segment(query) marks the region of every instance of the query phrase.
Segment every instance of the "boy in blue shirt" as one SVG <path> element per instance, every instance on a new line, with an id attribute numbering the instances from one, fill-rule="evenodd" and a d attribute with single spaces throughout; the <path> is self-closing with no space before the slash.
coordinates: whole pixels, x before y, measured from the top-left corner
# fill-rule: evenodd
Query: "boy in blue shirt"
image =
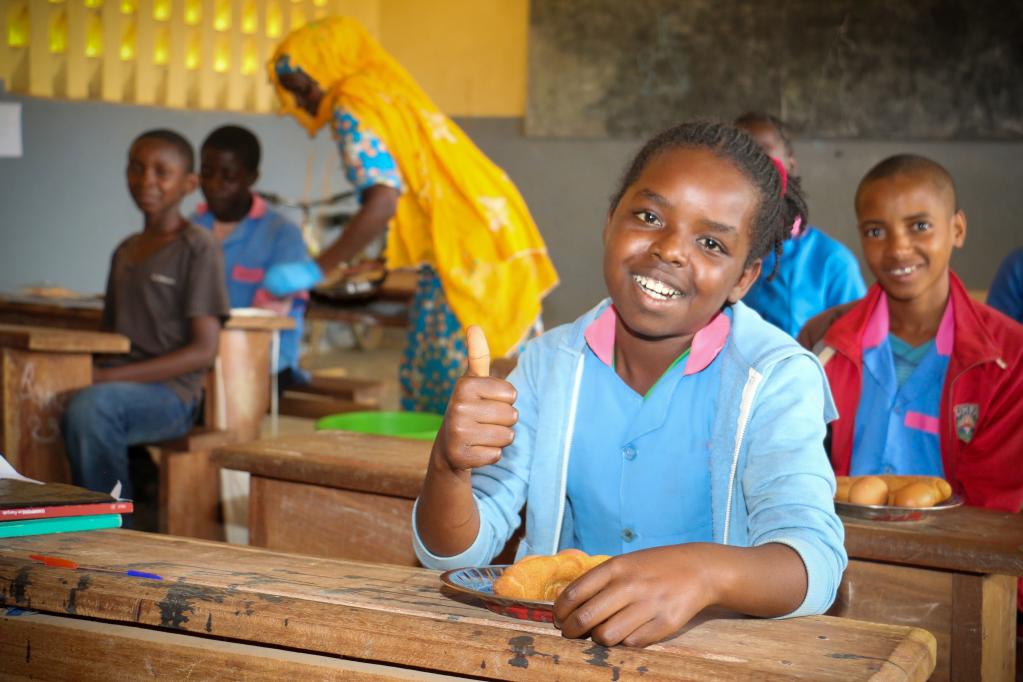
<path id="1" fill-rule="evenodd" d="M 809 318 L 833 306 L 862 298 L 866 289 L 856 258 L 848 248 L 811 225 L 793 224 L 792 237 L 783 244 L 780 259 L 774 252 L 765 256 L 760 277 L 743 300 L 768 321 L 795 337 Z M 768 155 L 778 160 L 790 177 L 797 177 L 798 169 L 790 138 L 782 121 L 771 115 L 760 112 L 749 112 L 736 119 L 735 125 L 753 137 Z"/>
<path id="2" fill-rule="evenodd" d="M 308 292 L 302 291 L 280 299 L 268 293 L 263 282 L 267 269 L 278 264 L 311 262 L 299 228 L 271 208 L 251 189 L 259 177 L 260 145 L 254 133 L 240 126 L 228 125 L 212 131 L 203 143 L 201 150 L 200 184 L 206 203 L 199 206 L 192 218 L 193 222 L 211 231 L 223 249 L 227 287 L 231 307 L 259 307 L 293 317 L 296 329 L 281 331 L 279 359 L 280 390 L 292 385 L 308 383 L 309 377 L 299 366 L 299 345 Z"/>
<path id="3" fill-rule="evenodd" d="M 1002 263 L 991 285 L 987 299 L 987 304 L 1018 322 L 1023 323 L 1023 247 L 1009 254 Z"/>

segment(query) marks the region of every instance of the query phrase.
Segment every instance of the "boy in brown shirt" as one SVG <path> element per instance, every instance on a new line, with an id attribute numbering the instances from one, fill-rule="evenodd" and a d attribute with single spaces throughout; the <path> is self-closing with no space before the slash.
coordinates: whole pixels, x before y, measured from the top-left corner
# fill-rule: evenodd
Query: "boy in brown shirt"
<path id="1" fill-rule="evenodd" d="M 128 467 L 128 446 L 174 438 L 190 431 L 201 395 L 203 375 L 216 356 L 220 325 L 229 312 L 220 248 L 208 232 L 188 222 L 180 213 L 180 201 L 197 187 L 192 146 L 181 135 L 168 130 L 152 130 L 139 135 L 130 146 L 126 173 L 130 194 L 144 216 L 144 231 L 129 236 L 114 251 L 108 277 L 103 315 L 104 329 L 126 335 L 131 341 L 131 352 L 94 368 L 93 385 L 75 393 L 64 416 L 64 433 L 74 484 L 109 493 L 119 480 L 124 498 L 133 496 Z"/>

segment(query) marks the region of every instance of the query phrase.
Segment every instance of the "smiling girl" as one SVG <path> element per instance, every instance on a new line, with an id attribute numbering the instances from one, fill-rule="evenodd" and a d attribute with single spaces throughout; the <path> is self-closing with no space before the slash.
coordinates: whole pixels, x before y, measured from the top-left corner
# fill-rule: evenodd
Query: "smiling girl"
<path id="1" fill-rule="evenodd" d="M 822 448 L 826 422 L 835 415 L 823 372 L 814 357 L 739 301 L 760 273 L 761 257 L 779 248 L 796 214 L 806 213 L 797 182 L 784 187 L 776 167 L 751 138 L 731 127 L 697 122 L 673 128 L 650 140 L 630 165 L 612 201 L 604 231 L 604 275 L 610 297 L 577 320 L 531 342 L 508 381 L 470 374 L 460 379 L 432 452 L 428 474 L 414 514 L 416 551 L 424 566 L 446 568 L 489 563 L 511 536 L 526 503 L 526 530 L 517 554 L 551 554 L 568 547 L 616 556 L 569 585 L 555 603 L 555 618 L 566 637 L 591 636 L 597 643 L 642 646 L 673 635 L 702 609 L 713 604 L 762 617 L 819 613 L 830 607 L 846 563 L 842 526 L 833 509 L 834 480 Z"/>

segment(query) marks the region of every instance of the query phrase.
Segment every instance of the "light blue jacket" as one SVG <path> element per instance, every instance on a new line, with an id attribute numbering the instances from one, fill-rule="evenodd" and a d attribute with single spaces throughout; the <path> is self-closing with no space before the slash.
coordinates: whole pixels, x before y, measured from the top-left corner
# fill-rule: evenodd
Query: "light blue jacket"
<path id="1" fill-rule="evenodd" d="M 835 479 L 823 447 L 826 423 L 837 416 L 823 369 L 814 356 L 742 303 L 734 305 L 731 331 L 718 359 L 722 362 L 720 393 L 715 397 L 716 413 L 709 455 L 714 541 L 725 545 L 756 546 L 775 541 L 790 546 L 802 557 L 808 576 L 808 590 L 803 603 L 790 616 L 822 613 L 831 606 L 847 562 L 843 525 L 834 512 Z M 505 448 L 498 463 L 473 471 L 472 484 L 480 515 L 480 532 L 471 546 L 456 556 L 438 557 L 425 548 L 414 526 L 413 541 L 417 555 L 424 566 L 441 569 L 489 564 L 520 524 L 520 510 L 526 502 L 526 530 L 516 557 L 532 554 L 551 555 L 573 539 L 573 520 L 566 504 L 566 480 L 585 350 L 584 329 L 611 303 L 607 299 L 573 323 L 558 327 L 529 343 L 509 379 L 516 387 L 519 416 L 514 443 Z"/>

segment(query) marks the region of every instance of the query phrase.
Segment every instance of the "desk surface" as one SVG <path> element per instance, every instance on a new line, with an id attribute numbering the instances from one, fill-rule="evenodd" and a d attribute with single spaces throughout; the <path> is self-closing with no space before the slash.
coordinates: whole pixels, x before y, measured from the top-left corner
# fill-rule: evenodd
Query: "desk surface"
<path id="1" fill-rule="evenodd" d="M 908 522 L 882 522 L 843 518 L 846 532 L 845 545 L 851 557 L 974 573 L 985 573 L 1023 576 L 1023 515 L 965 506 L 928 516 L 924 520 Z"/>
<path id="2" fill-rule="evenodd" d="M 414 499 L 419 494 L 433 441 L 426 441 L 334 431 L 320 431 L 313 433 L 291 434 L 244 443 L 233 444 L 217 449 L 215 457 L 221 466 L 270 478 Z"/>
<path id="3" fill-rule="evenodd" d="M 442 592 L 437 571 L 313 558 L 188 539 L 119 530 L 0 539 L 0 601 L 6 605 L 185 632 L 485 678 L 611 680 L 641 676 L 645 679 L 712 679 L 925 680 L 934 666 L 934 638 L 920 629 L 824 617 L 812 617 L 778 621 L 709 616 L 669 642 L 642 650 L 621 647 L 605 648 L 589 641 L 563 639 L 551 625 L 524 622 L 494 614 L 472 601 Z M 43 565 L 28 558 L 33 553 L 71 559 L 86 567 L 73 572 Z M 93 569 L 139 570 L 161 574 L 163 581 L 134 578 Z"/>
<path id="4" fill-rule="evenodd" d="M 98 329 L 101 323 L 103 300 L 101 296 L 76 298 L 50 298 L 20 294 L 0 293 L 0 318 L 13 322 L 46 326 L 52 324 L 84 329 Z M 234 309 L 224 326 L 225 329 L 267 330 L 282 329 L 293 329 L 295 325 L 294 320 L 287 316 L 249 312 L 250 308 Z"/>
<path id="5" fill-rule="evenodd" d="M 0 324 L 0 346 L 29 351 L 68 353 L 127 353 L 130 349 L 130 339 L 119 334 L 90 331 L 69 330 L 45 327 L 9 324 Z"/>

